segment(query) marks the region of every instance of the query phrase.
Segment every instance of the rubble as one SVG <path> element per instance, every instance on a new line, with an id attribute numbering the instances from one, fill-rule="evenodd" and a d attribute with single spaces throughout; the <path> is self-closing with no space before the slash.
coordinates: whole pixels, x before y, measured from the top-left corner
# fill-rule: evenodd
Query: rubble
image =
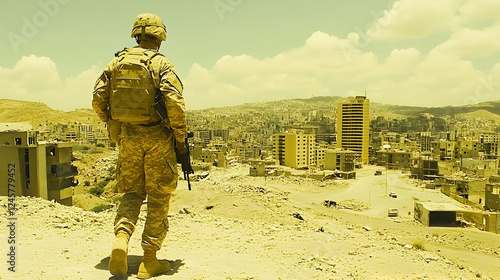
<path id="1" fill-rule="evenodd" d="M 363 211 L 369 210 L 370 208 L 369 204 L 366 203 L 358 200 L 353 199 L 351 200 L 346 200 L 338 202 L 336 207 L 339 209 L 344 209 L 362 212 Z"/>

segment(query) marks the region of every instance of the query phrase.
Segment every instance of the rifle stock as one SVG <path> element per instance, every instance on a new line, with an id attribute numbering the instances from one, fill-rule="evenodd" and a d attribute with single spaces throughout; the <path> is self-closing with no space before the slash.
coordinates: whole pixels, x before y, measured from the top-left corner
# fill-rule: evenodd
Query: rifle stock
<path id="1" fill-rule="evenodd" d="M 154 105 L 153 105 L 159 117 L 163 120 L 167 118 L 167 110 L 165 104 L 164 98 L 162 93 L 161 92 L 159 90 L 155 96 L 155 101 Z"/>

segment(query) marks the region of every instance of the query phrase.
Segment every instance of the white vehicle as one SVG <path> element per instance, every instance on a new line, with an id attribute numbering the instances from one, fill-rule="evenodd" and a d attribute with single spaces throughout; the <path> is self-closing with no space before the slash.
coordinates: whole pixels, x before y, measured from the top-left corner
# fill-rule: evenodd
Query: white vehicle
<path id="1" fill-rule="evenodd" d="M 388 217 L 397 217 L 398 215 L 398 209 L 396 208 L 391 208 L 389 209 L 388 210 Z"/>

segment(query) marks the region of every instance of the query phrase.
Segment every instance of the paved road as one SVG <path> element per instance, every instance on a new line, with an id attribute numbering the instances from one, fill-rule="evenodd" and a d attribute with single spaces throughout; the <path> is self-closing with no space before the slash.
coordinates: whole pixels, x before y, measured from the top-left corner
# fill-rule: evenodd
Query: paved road
<path id="1" fill-rule="evenodd" d="M 357 178 L 348 180 L 349 184 L 347 188 L 327 188 L 313 187 L 309 190 L 303 188 L 299 189 L 284 185 L 274 185 L 281 190 L 290 192 L 290 199 L 302 205 L 319 204 L 326 200 L 332 200 L 338 202 L 346 200 L 356 200 L 364 203 L 370 205 L 370 209 L 359 213 L 363 215 L 380 218 L 387 217 L 387 210 L 390 208 L 398 208 L 401 219 L 413 219 L 413 215 L 414 201 L 452 202 L 453 200 L 440 192 L 436 190 L 430 190 L 415 186 L 408 178 L 408 174 L 404 174 L 399 170 L 389 170 L 387 174 L 385 170 L 374 166 L 368 166 L 357 171 Z M 391 191 L 397 193 L 397 198 L 392 198 L 388 196 Z M 374 176 L 375 170 L 383 170 L 382 175 Z"/>

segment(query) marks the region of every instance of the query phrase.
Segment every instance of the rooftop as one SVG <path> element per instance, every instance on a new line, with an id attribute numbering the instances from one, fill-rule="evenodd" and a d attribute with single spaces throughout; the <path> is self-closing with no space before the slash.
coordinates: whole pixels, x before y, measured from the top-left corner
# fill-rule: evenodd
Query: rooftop
<path id="1" fill-rule="evenodd" d="M 17 132 L 28 131 L 33 130 L 32 124 L 20 122 L 18 123 L 0 123 L 0 132 Z"/>

